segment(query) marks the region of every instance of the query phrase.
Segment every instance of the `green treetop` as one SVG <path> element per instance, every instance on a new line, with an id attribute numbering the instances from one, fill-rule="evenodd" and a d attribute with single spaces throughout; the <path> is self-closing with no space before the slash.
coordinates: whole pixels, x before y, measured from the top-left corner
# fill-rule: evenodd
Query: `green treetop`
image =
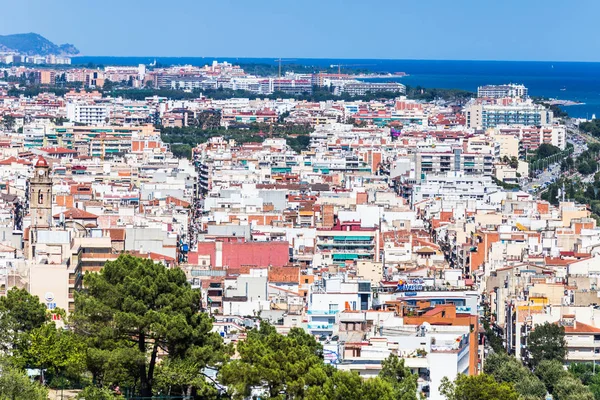
<path id="1" fill-rule="evenodd" d="M 443 379 L 440 388 L 440 392 L 449 400 L 519 400 L 519 395 L 514 389 L 512 385 L 508 383 L 499 383 L 491 376 L 486 374 L 482 374 L 474 376 L 459 374 L 453 382 L 450 381 L 446 378 Z"/>
<path id="2" fill-rule="evenodd" d="M 563 363 L 566 355 L 566 349 L 565 332 L 564 327 L 547 322 L 543 324 L 535 326 L 534 330 L 529 335 L 527 343 L 527 348 L 529 352 L 529 364 L 534 367 L 539 364 L 542 360 L 557 360 Z"/>
<path id="3" fill-rule="evenodd" d="M 149 260 L 123 255 L 113 262 L 107 262 L 100 273 L 88 273 L 85 277 L 85 291 L 76 296 L 76 310 L 73 317 L 75 331 L 88 340 L 88 365 L 96 380 L 106 377 L 112 365 L 117 364 L 122 375 L 131 375 L 131 381 L 139 383 L 139 394 L 144 397 L 152 396 L 159 351 L 169 359 L 184 359 L 193 360 L 197 376 L 205 366 L 222 362 L 224 348 L 220 336 L 211 332 L 212 323 L 208 315 L 200 311 L 201 301 L 199 291 L 193 290 L 187 281 L 184 272 L 179 269 L 170 269 Z M 103 362 L 98 365 L 93 364 L 98 361 Z M 117 383 L 104 381 L 104 384 Z"/>

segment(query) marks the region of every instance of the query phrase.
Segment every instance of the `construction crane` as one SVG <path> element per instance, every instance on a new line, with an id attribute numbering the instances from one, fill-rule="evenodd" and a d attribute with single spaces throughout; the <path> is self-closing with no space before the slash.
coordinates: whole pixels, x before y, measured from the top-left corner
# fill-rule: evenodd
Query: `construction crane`
<path id="1" fill-rule="evenodd" d="M 284 59 L 278 58 L 280 59 L 275 60 L 275 62 L 278 62 L 278 78 L 281 79 L 282 66 L 282 62 L 287 62 L 296 61 L 296 59 Z"/>
<path id="2" fill-rule="evenodd" d="M 284 59 L 280 58 L 276 60 L 273 60 L 278 63 L 278 86 L 281 79 L 282 67 L 282 62 L 287 62 L 296 61 L 296 59 Z M 279 86 L 278 87 L 279 89 Z"/>
<path id="3" fill-rule="evenodd" d="M 376 64 L 333 64 L 329 66 L 331 67 L 329 68 L 333 68 L 337 67 L 338 69 L 338 79 L 341 79 L 341 69 L 342 67 L 367 66 L 372 66 Z"/>

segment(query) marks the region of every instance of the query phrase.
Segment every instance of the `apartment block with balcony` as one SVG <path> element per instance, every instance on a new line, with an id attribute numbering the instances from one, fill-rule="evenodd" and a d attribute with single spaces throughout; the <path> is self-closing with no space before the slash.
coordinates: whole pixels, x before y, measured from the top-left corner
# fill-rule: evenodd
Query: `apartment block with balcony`
<path id="1" fill-rule="evenodd" d="M 316 246 L 317 252 L 313 265 L 323 265 L 338 264 L 343 265 L 347 262 L 370 261 L 379 261 L 379 236 L 376 228 L 364 228 L 360 226 L 360 222 L 344 221 L 331 228 L 321 228 L 317 230 Z"/>
<path id="2" fill-rule="evenodd" d="M 567 346 L 566 362 L 571 363 L 587 363 L 592 362 L 596 363 L 600 362 L 600 328 L 576 321 L 575 315 L 570 314 L 562 317 L 559 324 L 565 328 L 565 339 Z"/>
<path id="3" fill-rule="evenodd" d="M 468 128 L 486 129 L 504 125 L 514 125 L 537 126 L 553 124 L 553 112 L 542 105 L 536 104 L 529 102 L 502 104 L 471 103 L 465 107 L 466 123 Z"/>
<path id="4" fill-rule="evenodd" d="M 505 85 L 487 85 L 478 87 L 477 94 L 477 98 L 495 98 L 518 97 L 524 98 L 528 97 L 528 88 L 521 84 L 507 84 Z"/>
<path id="5" fill-rule="evenodd" d="M 307 323 L 307 330 L 311 333 L 317 335 L 333 335 L 337 333 L 339 328 L 339 313 L 342 311 L 365 311 L 371 309 L 372 305 L 371 282 L 363 279 L 350 279 L 340 275 L 340 276 L 325 277 L 321 280 L 317 281 L 310 287 L 308 296 Z"/>
<path id="6" fill-rule="evenodd" d="M 451 152 L 419 152 L 415 154 L 415 169 L 417 179 L 424 179 L 429 175 L 453 173 L 458 172 L 462 172 L 465 176 L 482 175 L 492 176 L 494 167 L 494 158 L 493 154 L 483 152 L 481 153 L 468 153 L 464 152 L 460 149 L 456 149 Z"/>
<path id="7" fill-rule="evenodd" d="M 67 114 L 67 118 L 72 122 L 88 125 L 96 125 L 107 124 L 109 117 L 109 110 L 107 105 L 101 104 L 70 103 L 69 103 L 68 103 L 66 108 Z"/>

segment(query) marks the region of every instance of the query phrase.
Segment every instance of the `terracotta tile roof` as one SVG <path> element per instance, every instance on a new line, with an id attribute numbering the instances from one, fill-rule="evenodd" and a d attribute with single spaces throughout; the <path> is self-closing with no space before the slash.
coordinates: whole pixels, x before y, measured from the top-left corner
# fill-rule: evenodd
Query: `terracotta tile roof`
<path id="1" fill-rule="evenodd" d="M 112 241 L 125 241 L 125 229 L 119 228 L 113 228 L 109 229 L 105 229 L 103 230 L 103 234 L 109 233 L 108 234 Z"/>
<path id="2" fill-rule="evenodd" d="M 27 160 L 19 159 L 16 158 L 12 156 L 8 158 L 0 161 L 0 165 L 11 165 L 14 163 L 16 163 L 24 165 L 31 165 L 31 162 Z"/>
<path id="3" fill-rule="evenodd" d="M 87 211 L 76 208 L 70 208 L 61 213 L 56 214 L 52 217 L 56 219 L 60 218 L 61 214 L 63 214 L 65 219 L 65 220 L 76 219 L 97 219 L 98 217 L 97 215 L 87 212 Z"/>
<path id="4" fill-rule="evenodd" d="M 73 194 L 91 194 L 92 190 L 91 185 L 87 184 L 75 184 L 77 185 L 72 185 L 70 188 L 70 193 Z"/>
<path id="5" fill-rule="evenodd" d="M 36 161 L 34 165 L 36 167 L 47 167 L 49 166 L 47 161 L 44 157 L 40 156 L 39 156 Z"/>
<path id="6" fill-rule="evenodd" d="M 570 333 L 575 333 L 573 334 L 582 333 L 600 333 L 600 328 L 597 328 L 593 326 L 580 322 L 576 322 L 574 327 L 568 326 L 564 326 L 565 330 L 565 333 L 569 334 Z"/>
<path id="7" fill-rule="evenodd" d="M 300 274 L 300 267 L 283 267 L 273 266 L 269 269 L 268 276 L 268 281 L 273 282 L 298 283 Z"/>
<path id="8" fill-rule="evenodd" d="M 243 274 L 248 274 L 250 271 L 250 266 L 248 265 L 242 265 L 238 267 L 228 268 L 227 269 L 227 276 L 235 276 Z"/>
<path id="9" fill-rule="evenodd" d="M 79 153 L 75 150 L 62 147 L 49 147 L 40 149 L 42 151 L 48 154 L 75 154 Z"/>
<path id="10" fill-rule="evenodd" d="M 548 266 L 567 266 L 577 260 L 570 259 L 566 259 L 549 257 L 545 257 L 545 265 Z"/>

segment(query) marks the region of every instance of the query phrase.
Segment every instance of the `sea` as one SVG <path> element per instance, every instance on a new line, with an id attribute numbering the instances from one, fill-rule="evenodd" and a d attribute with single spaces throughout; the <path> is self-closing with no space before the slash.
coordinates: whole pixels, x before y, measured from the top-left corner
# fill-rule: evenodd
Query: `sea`
<path id="1" fill-rule="evenodd" d="M 600 63 L 587 62 L 478 61 L 444 60 L 397 60 L 375 59 L 286 59 L 281 63 L 311 66 L 316 69 L 340 65 L 344 68 L 366 70 L 379 73 L 404 73 L 408 76 L 394 76 L 387 78 L 379 78 L 375 80 L 397 81 L 407 85 L 429 88 L 452 88 L 476 92 L 478 86 L 490 84 L 519 83 L 528 87 L 530 96 L 535 96 L 579 102 L 584 104 L 562 107 L 571 117 L 591 119 L 594 114 L 600 118 Z M 209 64 L 213 61 L 247 64 L 255 63 L 277 65 L 278 61 L 273 58 L 199 57 L 117 57 L 83 56 L 72 58 L 72 64 L 123 65 L 149 64 L 155 61 L 164 65 L 193 65 L 200 66 Z"/>

